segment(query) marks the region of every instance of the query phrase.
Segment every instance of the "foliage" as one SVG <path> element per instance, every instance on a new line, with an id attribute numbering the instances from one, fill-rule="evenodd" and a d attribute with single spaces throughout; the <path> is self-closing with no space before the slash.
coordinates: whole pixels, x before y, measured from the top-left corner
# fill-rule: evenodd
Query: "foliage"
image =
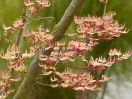
<path id="1" fill-rule="evenodd" d="M 29 67 L 27 66 L 25 61 L 34 57 L 38 59 L 37 65 L 39 65 L 42 69 L 42 75 L 51 75 L 50 80 L 51 84 L 43 83 L 39 83 L 39 78 L 33 79 L 36 83 L 41 85 L 53 87 L 58 87 L 71 88 L 75 90 L 81 90 L 85 92 L 85 90 L 89 90 L 94 91 L 100 90 L 101 89 L 97 86 L 101 83 L 109 80 L 112 77 L 108 77 L 105 75 L 101 75 L 101 78 L 96 78 L 91 74 L 94 72 L 99 72 L 108 67 L 112 65 L 113 63 L 122 61 L 123 59 L 127 59 L 131 55 L 131 51 L 123 53 L 119 50 L 115 49 L 111 49 L 108 54 L 108 58 L 101 57 L 93 59 L 92 55 L 89 61 L 85 59 L 84 55 L 88 53 L 93 50 L 93 47 L 97 45 L 101 40 L 105 40 L 109 41 L 114 39 L 115 37 L 119 37 L 123 33 L 127 33 L 128 31 L 124 25 L 120 25 L 113 17 L 117 13 L 113 12 L 106 13 L 104 8 L 104 14 L 100 17 L 90 16 L 82 17 L 74 16 L 74 21 L 77 26 L 77 33 L 69 33 L 63 34 L 65 33 L 58 34 L 55 32 L 59 30 L 58 24 L 56 24 L 56 20 L 52 17 L 43 17 L 37 16 L 37 18 L 34 18 L 35 15 L 39 14 L 41 10 L 45 8 L 50 6 L 50 1 L 46 0 L 37 0 L 35 2 L 28 0 L 24 0 L 25 8 L 20 17 L 15 20 L 12 26 L 8 26 L 4 24 L 3 25 L 4 32 L 1 36 L 0 42 L 2 43 L 7 42 L 9 45 L 6 50 L 1 50 L 1 58 L 6 59 L 8 63 L 8 67 L 11 72 L 8 72 L 3 70 L 1 74 L 1 80 L 0 84 L 1 88 L 1 98 L 6 98 L 7 95 L 11 93 L 15 89 L 11 90 L 9 89 L 11 82 L 17 82 L 20 80 L 23 73 L 27 73 L 28 76 L 30 71 L 34 73 L 34 71 L 29 70 L 32 65 Z M 52 29 L 48 28 L 44 28 L 40 25 L 37 30 L 29 30 L 27 26 L 35 22 L 40 20 L 48 21 L 52 20 L 54 24 Z M 85 67 L 76 66 L 70 65 L 77 57 L 81 57 L 82 61 L 87 63 Z M 78 69 L 76 71 L 72 71 L 72 69 L 67 69 L 63 72 L 59 71 L 57 65 L 62 64 L 68 67 L 74 68 Z M 12 35 L 16 35 L 17 34 L 15 42 L 10 39 Z M 14 77 L 12 71 L 18 71 L 17 77 Z M 107 0 L 100 0 L 101 3 L 107 4 Z M 27 43 L 27 47 L 23 47 L 24 43 Z M 75 5 L 72 2 L 71 4 L 74 8 Z M 17 93 L 14 99 L 18 98 Z M 71 17 L 70 13 L 67 17 Z M 78 2 L 78 0 L 75 1 L 74 3 Z"/>

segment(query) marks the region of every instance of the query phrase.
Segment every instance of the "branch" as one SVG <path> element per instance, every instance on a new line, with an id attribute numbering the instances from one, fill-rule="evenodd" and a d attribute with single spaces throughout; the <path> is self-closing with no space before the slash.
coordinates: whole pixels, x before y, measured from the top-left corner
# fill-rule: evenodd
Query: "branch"
<path id="1" fill-rule="evenodd" d="M 54 31 L 53 32 L 54 36 L 54 40 L 57 41 L 64 37 L 64 35 L 66 31 L 70 25 L 72 21 L 74 16 L 78 11 L 81 6 L 85 0 L 73 0 L 69 6 L 66 10 L 65 13 L 60 21 L 57 25 L 56 28 L 58 28 Z M 25 99 L 32 87 L 35 83 L 35 79 L 36 79 L 39 72 L 41 68 L 38 66 L 39 58 L 38 60 L 39 52 L 35 57 L 30 66 L 28 72 L 28 74 L 24 79 L 22 83 L 22 84 L 13 98 L 14 99 Z M 44 54 L 49 55 L 51 55 L 49 54 L 53 51 L 51 49 L 45 52 L 44 53 Z"/>
<path id="2" fill-rule="evenodd" d="M 27 9 L 26 11 L 26 18 L 27 20 L 24 25 L 25 27 L 23 31 L 23 33 L 27 33 L 26 32 L 28 28 L 28 23 L 29 21 L 28 20 L 30 19 L 31 15 Z M 26 39 L 23 35 L 20 43 L 20 51 L 22 52 L 24 48 L 25 40 Z"/>
<path id="3" fill-rule="evenodd" d="M 74 66 L 69 64 L 65 63 L 65 65 L 73 68 L 80 69 L 86 69 L 87 71 L 87 68 L 85 67 Z M 62 62 L 62 64 L 63 64 L 63 63 Z"/>
<path id="4" fill-rule="evenodd" d="M 103 15 L 107 14 L 106 13 L 106 9 L 108 1 L 109 0 L 106 0 L 104 4 L 104 11 Z"/>
<path id="5" fill-rule="evenodd" d="M 74 16 L 78 11 L 80 7 L 83 3 L 85 0 L 72 0 L 71 4 L 69 6 L 65 12 L 62 18 L 59 23 L 58 23 L 56 27 L 57 29 L 57 31 L 55 31 L 54 36 L 54 40 L 57 41 L 64 37 L 64 35 L 66 31 L 70 25 L 72 21 Z"/>
<path id="6" fill-rule="evenodd" d="M 15 42 L 18 47 L 20 40 L 22 33 L 23 29 L 20 29 L 17 34 L 16 41 L 17 42 Z M 26 13 L 26 7 L 24 5 L 24 9 L 21 16 L 24 21 L 23 21 L 25 25 L 27 20 L 25 19 L 26 15 L 25 11 Z M 18 10 L 19 12 L 19 8 L 17 8 Z"/>

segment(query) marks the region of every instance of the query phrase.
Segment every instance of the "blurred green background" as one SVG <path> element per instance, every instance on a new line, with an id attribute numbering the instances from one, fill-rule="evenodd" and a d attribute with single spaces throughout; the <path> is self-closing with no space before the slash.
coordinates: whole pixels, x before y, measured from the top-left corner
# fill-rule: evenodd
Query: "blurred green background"
<path id="1" fill-rule="evenodd" d="M 35 84 L 27 99 L 131 99 L 132 95 L 131 90 L 132 92 L 132 83 L 131 85 L 132 79 L 132 73 L 131 75 L 132 68 L 131 64 L 132 62 L 132 58 L 131 56 L 128 60 L 124 60 L 120 63 L 118 63 L 114 64 L 111 68 L 107 68 L 107 69 L 99 73 L 95 73 L 94 75 L 98 78 L 101 74 L 105 74 L 109 76 L 113 76 L 112 80 L 111 80 L 107 83 L 102 84 L 102 91 L 98 92 L 93 92 L 87 91 L 87 94 L 85 94 L 80 91 L 75 92 L 75 91 L 71 89 L 59 88 L 50 88 Z M 114 11 L 118 14 L 114 17 L 119 23 L 123 24 L 125 23 L 127 28 L 130 30 L 128 34 L 124 35 L 124 34 L 120 36 L 120 37 L 108 42 L 109 41 L 100 41 L 100 45 L 99 43 L 96 47 L 94 47 L 93 51 L 86 55 L 86 59 L 89 59 L 90 56 L 97 57 L 101 55 L 106 56 L 107 56 L 108 51 L 113 48 L 121 49 L 124 52 L 132 48 L 132 38 L 131 40 L 132 34 L 132 18 L 131 20 L 132 12 L 132 8 L 131 10 L 132 4 L 132 0 L 121 0 L 117 1 L 113 0 L 109 0 L 106 11 Z M 0 31 L 1 35 L 3 33 L 3 29 L 2 26 L 4 22 L 7 26 L 11 26 L 15 19 L 19 17 L 21 12 L 23 9 L 23 1 L 25 0 L 0 0 Z M 68 6 L 72 0 L 49 0 L 51 1 L 51 5 L 49 8 L 45 8 L 40 14 L 33 17 L 35 17 L 39 16 L 43 17 L 47 16 L 51 16 L 55 17 L 57 23 L 58 23 L 65 11 Z M 102 16 L 103 12 L 104 5 L 99 2 L 99 0 L 85 0 L 85 2 L 81 8 L 77 15 L 86 16 L 89 14 L 92 15 L 98 16 Z M 44 27 L 48 27 L 52 29 L 53 25 L 54 25 L 52 21 L 47 21 L 49 22 L 43 21 L 38 21 L 29 26 L 29 29 L 34 28 L 32 29 L 37 29 L 40 24 Z M 7 99 L 12 99 L 13 96 L 17 90 L 21 82 L 21 81 L 18 83 L 14 83 L 10 86 L 15 89 L 15 92 L 8 96 Z M 5 60 L 1 59 L 0 60 L 0 72 L 2 69 L 6 69 L 7 64 Z M 76 26 L 73 22 L 67 31 L 70 32 L 76 32 Z M 0 49 L 5 49 L 8 45 L 7 43 L 0 43 Z M 84 67 L 85 63 L 83 63 L 77 59 L 76 63 L 72 63 L 75 65 L 80 65 Z M 44 77 L 41 82 L 48 82 L 49 77 Z M 61 70 L 65 69 L 63 67 L 65 66 L 59 66 Z M 15 36 L 12 36 L 12 38 L 15 42 Z M 19 13 L 18 9 L 18 7 L 20 11 Z M 28 63 L 30 64 L 30 59 Z"/>

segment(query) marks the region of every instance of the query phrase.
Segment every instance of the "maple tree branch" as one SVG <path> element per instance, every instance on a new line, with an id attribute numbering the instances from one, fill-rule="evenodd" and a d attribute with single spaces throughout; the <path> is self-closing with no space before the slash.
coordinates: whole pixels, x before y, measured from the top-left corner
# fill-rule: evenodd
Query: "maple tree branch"
<path id="1" fill-rule="evenodd" d="M 66 31 L 70 25 L 72 21 L 74 16 L 78 11 L 81 6 L 85 0 L 72 0 L 71 4 L 69 6 L 66 10 L 62 18 L 59 23 L 58 23 L 56 27 L 57 29 L 56 28 L 53 32 L 54 36 L 54 40 L 57 41 L 64 37 L 64 35 Z M 24 79 L 22 83 L 22 84 L 13 98 L 14 99 L 25 99 L 35 82 L 35 78 L 36 79 L 39 72 L 41 68 L 38 65 L 39 60 L 38 57 L 40 53 L 38 52 L 35 57 L 30 66 L 28 70 L 28 74 L 27 75 Z M 45 52 L 44 53 L 44 54 L 49 55 L 51 55 L 49 54 L 53 51 L 51 49 Z"/>
<path id="2" fill-rule="evenodd" d="M 78 11 L 80 7 L 83 3 L 85 0 L 73 0 L 65 12 L 59 23 L 58 23 L 56 27 L 56 31 L 54 33 L 54 40 L 57 41 L 64 37 L 64 35 L 66 31 L 70 25 L 72 21 L 74 16 Z"/>

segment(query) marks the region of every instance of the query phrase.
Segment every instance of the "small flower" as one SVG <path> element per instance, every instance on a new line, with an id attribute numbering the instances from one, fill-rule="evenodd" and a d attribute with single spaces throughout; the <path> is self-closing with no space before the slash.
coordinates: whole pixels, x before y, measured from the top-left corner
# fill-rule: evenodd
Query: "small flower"
<path id="1" fill-rule="evenodd" d="M 58 84 L 51 84 L 51 87 L 54 88 L 59 87 Z"/>
<path id="2" fill-rule="evenodd" d="M 109 1 L 107 0 L 98 0 L 102 3 L 107 3 Z"/>
<path id="3" fill-rule="evenodd" d="M 10 79 L 10 80 L 15 82 L 20 81 L 21 78 L 19 74 L 15 79 Z"/>
<path id="4" fill-rule="evenodd" d="M 48 71 L 48 72 L 45 70 L 41 71 L 44 73 L 40 75 L 50 75 L 54 72 L 52 71 Z"/>
<path id="5" fill-rule="evenodd" d="M 132 51 L 129 51 L 125 53 L 121 56 L 121 59 L 127 59 L 131 56 L 132 52 Z"/>
<path id="6" fill-rule="evenodd" d="M 7 95 L 8 94 L 1 94 L 0 97 L 0 99 L 6 99 Z M 3 91 L 3 93 L 4 93 L 4 92 Z"/>
<path id="7" fill-rule="evenodd" d="M 116 55 L 117 51 L 118 50 L 114 49 L 112 51 L 112 48 L 109 52 L 109 56 L 113 56 Z"/>
<path id="8" fill-rule="evenodd" d="M 97 69 L 98 73 L 99 72 L 107 67 L 105 66 L 99 66 Z"/>
<path id="9" fill-rule="evenodd" d="M 104 3 L 105 0 L 98 0 L 102 3 Z"/>
<path id="10" fill-rule="evenodd" d="M 17 54 L 21 52 L 20 51 L 18 47 L 14 44 L 13 44 L 9 46 L 6 53 L 5 54 L 3 49 L 2 52 L 1 50 L 0 57 L 8 60 L 17 58 L 18 57 Z"/>
<path id="11" fill-rule="evenodd" d="M 105 81 L 109 81 L 109 79 L 113 78 L 111 77 L 107 77 L 106 75 L 102 75 L 102 77 L 100 81 L 104 82 Z"/>
<path id="12" fill-rule="evenodd" d="M 57 42 L 57 46 L 65 46 L 66 42 Z"/>
<path id="13" fill-rule="evenodd" d="M 32 14 L 36 13 L 37 11 L 37 10 L 36 6 L 30 6 L 28 9 L 31 13 Z"/>
<path id="14" fill-rule="evenodd" d="M 22 57 L 25 58 L 31 58 L 34 54 L 35 56 L 35 48 L 34 47 L 30 47 L 30 52 L 28 54 L 27 49 L 22 55 Z"/>
<path id="15" fill-rule="evenodd" d="M 21 63 L 21 64 L 18 65 L 20 66 L 16 66 L 15 65 L 14 70 L 22 72 L 25 72 L 27 70 L 27 66 Z"/>
<path id="16" fill-rule="evenodd" d="M 4 25 L 6 24 L 3 24 L 3 29 L 6 31 L 11 29 L 13 27 L 8 27 Z"/>
<path id="17" fill-rule="evenodd" d="M 14 28 L 18 29 L 22 28 L 23 24 L 24 26 L 23 19 L 21 18 L 19 19 L 18 19 L 14 22 L 13 27 L 14 25 Z"/>
<path id="18" fill-rule="evenodd" d="M 9 75 L 7 71 L 3 72 L 5 71 L 2 71 L 1 76 L 2 79 L 7 79 L 11 77 L 11 75 Z"/>
<path id="19" fill-rule="evenodd" d="M 44 7 L 49 7 L 50 5 L 50 4 L 49 0 L 36 0 L 36 2 L 37 2 Z"/>
<path id="20" fill-rule="evenodd" d="M 13 91 L 14 93 L 14 89 L 10 90 L 7 90 L 6 93 L 7 95 L 12 93 Z"/>
<path id="21" fill-rule="evenodd" d="M 106 63 L 106 59 L 104 57 L 103 59 L 101 55 L 98 59 L 98 61 L 102 63 Z"/>
<path id="22" fill-rule="evenodd" d="M 86 60 L 84 56 L 82 56 L 82 61 L 86 61 L 88 64 L 88 61 Z"/>
<path id="23" fill-rule="evenodd" d="M 55 76 L 53 79 L 51 75 L 50 80 L 52 82 L 58 81 L 58 80 Z"/>
<path id="24" fill-rule="evenodd" d="M 34 4 L 31 0 L 24 0 L 25 7 L 26 6 L 30 6 Z"/>
<path id="25" fill-rule="evenodd" d="M 43 55 L 42 52 L 39 56 L 39 60 L 43 61 L 47 61 L 48 57 L 47 55 Z"/>

